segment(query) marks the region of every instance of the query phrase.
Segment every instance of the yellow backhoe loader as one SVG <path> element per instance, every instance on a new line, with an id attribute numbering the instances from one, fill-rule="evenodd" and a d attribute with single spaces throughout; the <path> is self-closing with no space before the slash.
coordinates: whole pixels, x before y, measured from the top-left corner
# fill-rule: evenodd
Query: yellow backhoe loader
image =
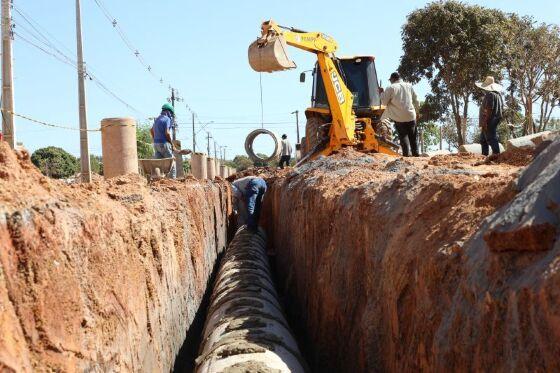
<path id="1" fill-rule="evenodd" d="M 302 163 L 319 155 L 329 155 L 345 146 L 353 146 L 364 152 L 376 152 L 395 155 L 398 147 L 390 141 L 392 131 L 380 119 L 385 108 L 380 102 L 374 56 L 363 56 L 347 58 L 337 58 L 334 54 L 339 46 L 331 37 L 320 32 L 308 32 L 279 25 L 270 19 L 262 24 L 261 36 L 249 46 L 249 63 L 256 72 L 273 72 L 296 68 L 295 64 L 290 60 L 286 51 L 288 45 L 316 54 L 317 62 L 313 71 L 314 77 L 312 99 L 312 106 L 306 110 L 306 135 L 301 144 Z M 305 81 L 305 72 L 299 80 Z"/>

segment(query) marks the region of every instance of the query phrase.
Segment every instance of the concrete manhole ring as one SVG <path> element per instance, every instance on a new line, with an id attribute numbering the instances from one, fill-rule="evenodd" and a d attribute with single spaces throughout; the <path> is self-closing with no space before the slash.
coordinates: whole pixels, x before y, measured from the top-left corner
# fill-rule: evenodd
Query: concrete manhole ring
<path id="1" fill-rule="evenodd" d="M 278 158 L 280 151 L 279 140 L 276 135 L 272 132 L 268 130 L 264 129 L 258 129 L 251 132 L 247 137 L 245 141 L 245 150 L 249 157 L 253 162 L 266 163 L 270 162 Z M 268 135 L 273 139 L 274 143 L 274 150 L 271 155 L 267 158 L 262 158 L 258 156 L 254 153 L 253 146 L 254 140 L 260 135 Z"/>

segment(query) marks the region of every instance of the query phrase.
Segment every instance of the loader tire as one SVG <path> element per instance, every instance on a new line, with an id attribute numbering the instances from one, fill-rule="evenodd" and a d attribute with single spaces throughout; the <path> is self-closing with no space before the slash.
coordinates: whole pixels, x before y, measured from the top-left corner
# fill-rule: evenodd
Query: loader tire
<path id="1" fill-rule="evenodd" d="M 307 119 L 306 128 L 305 144 L 304 148 L 302 152 L 302 158 L 307 155 L 307 153 L 313 150 L 317 145 L 323 141 L 321 133 L 321 128 L 326 122 L 320 117 L 316 116 L 312 116 Z"/>

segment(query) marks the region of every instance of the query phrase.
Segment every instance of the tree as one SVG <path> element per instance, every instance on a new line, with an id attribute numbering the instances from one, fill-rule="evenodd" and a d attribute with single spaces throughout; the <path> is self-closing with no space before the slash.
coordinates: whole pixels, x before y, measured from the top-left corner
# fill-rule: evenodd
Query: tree
<path id="1" fill-rule="evenodd" d="M 95 155 L 90 155 L 90 166 L 91 172 L 101 175 L 103 175 L 103 160 L 101 156 Z M 78 165 L 81 161 L 81 158 L 77 158 Z"/>
<path id="2" fill-rule="evenodd" d="M 405 79 L 414 83 L 425 77 L 430 83 L 433 95 L 450 109 L 456 130 L 457 143 L 461 145 L 465 143 L 466 133 L 466 125 L 469 103 L 473 95 L 477 93 L 474 83 L 487 75 L 500 76 L 502 59 L 505 47 L 499 30 L 503 28 L 506 21 L 505 15 L 501 11 L 466 4 L 455 1 L 437 1 L 409 14 L 402 30 L 403 47 L 404 53 L 398 70 Z"/>
<path id="3" fill-rule="evenodd" d="M 268 162 L 254 162 L 254 166 L 257 167 L 276 167 L 278 164 L 278 160 L 276 159 L 274 159 Z M 258 153 L 256 154 L 259 158 L 266 159 L 270 156 L 262 153 Z"/>
<path id="4" fill-rule="evenodd" d="M 440 132 L 439 127 L 435 122 L 432 121 L 428 122 L 424 122 L 419 124 L 419 133 L 421 152 L 425 152 L 434 147 L 439 146 L 440 136 Z"/>
<path id="5" fill-rule="evenodd" d="M 245 155 L 236 155 L 232 161 L 230 167 L 234 167 L 237 171 L 242 171 L 247 169 L 253 166 L 253 162 Z"/>
<path id="6" fill-rule="evenodd" d="M 103 161 L 101 156 L 94 155 L 90 155 L 90 159 L 91 171 L 100 175 L 103 175 Z"/>
<path id="7" fill-rule="evenodd" d="M 189 160 L 187 159 L 183 159 L 183 170 L 185 174 L 187 174 L 191 173 L 191 164 Z M 216 172 L 219 172 L 219 170 L 216 170 Z"/>
<path id="8" fill-rule="evenodd" d="M 60 148 L 51 146 L 49 147 L 38 149 L 31 155 L 31 160 L 34 165 L 39 168 L 42 173 L 47 176 L 58 179 L 61 178 L 67 178 L 77 173 L 79 169 L 79 164 L 77 158 Z"/>
<path id="9" fill-rule="evenodd" d="M 560 51 L 560 33 L 558 27 L 544 24 L 536 26 L 533 17 L 520 17 L 513 14 L 509 16 L 505 34 L 507 42 L 507 46 L 505 58 L 505 70 L 510 82 L 511 93 L 515 91 L 524 108 L 525 120 L 522 134 L 529 134 L 545 128 L 554 109 L 558 104 L 560 85 L 558 81 L 560 74 L 560 61 L 558 56 Z M 537 128 L 533 115 L 535 102 L 541 100 L 541 116 L 539 128 Z"/>
<path id="10" fill-rule="evenodd" d="M 153 157 L 153 153 L 152 138 L 150 132 L 151 126 L 147 124 L 138 125 L 136 129 L 137 143 L 137 150 L 139 159 L 149 159 Z"/>

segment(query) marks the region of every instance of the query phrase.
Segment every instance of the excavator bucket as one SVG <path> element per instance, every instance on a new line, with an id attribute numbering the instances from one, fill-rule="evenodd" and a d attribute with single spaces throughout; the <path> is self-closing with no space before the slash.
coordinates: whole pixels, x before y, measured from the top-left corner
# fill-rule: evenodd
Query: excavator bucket
<path id="1" fill-rule="evenodd" d="M 253 70 L 260 72 L 268 72 L 281 71 L 295 68 L 296 64 L 290 60 L 287 54 L 287 45 L 285 39 L 281 36 L 273 36 L 265 40 L 261 39 L 254 42 L 249 46 L 248 53 L 249 63 Z"/>

